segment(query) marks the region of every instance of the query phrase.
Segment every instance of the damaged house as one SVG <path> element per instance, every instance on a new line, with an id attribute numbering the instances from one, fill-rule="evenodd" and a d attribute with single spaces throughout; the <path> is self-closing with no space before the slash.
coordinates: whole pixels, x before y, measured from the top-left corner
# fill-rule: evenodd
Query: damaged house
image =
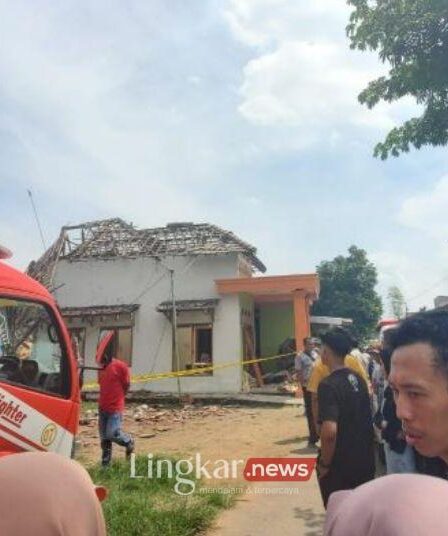
<path id="1" fill-rule="evenodd" d="M 266 268 L 257 256 L 256 249 L 230 232 L 209 224 L 173 223 L 161 228 L 139 229 L 119 219 L 111 219 L 63 227 L 58 239 L 37 262 L 32 262 L 27 272 L 48 287 L 56 298 L 69 329 L 87 365 L 94 366 L 98 346 L 107 334 L 114 333 L 114 350 L 120 358 L 128 362 L 133 375 L 170 373 L 179 370 L 192 372 L 180 378 L 182 392 L 240 392 L 243 386 L 243 368 L 238 362 L 252 357 L 275 354 L 284 338 L 293 336 L 300 343 L 310 332 L 309 304 L 318 297 L 318 277 L 314 274 L 265 277 L 256 274 L 265 272 Z M 168 377 L 139 383 L 136 387 L 161 392 L 176 392 L 177 378 Z"/>

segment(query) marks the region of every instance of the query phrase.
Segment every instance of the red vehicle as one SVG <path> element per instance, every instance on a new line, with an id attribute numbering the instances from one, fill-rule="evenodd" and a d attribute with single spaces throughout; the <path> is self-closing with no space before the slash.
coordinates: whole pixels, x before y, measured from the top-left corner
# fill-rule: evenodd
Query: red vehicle
<path id="1" fill-rule="evenodd" d="M 80 406 L 77 365 L 67 330 L 54 300 L 46 288 L 31 278 L 0 261 L 0 456 L 23 451 L 53 451 L 67 456 L 71 456 L 78 426 Z M 9 258 L 10 252 L 0 246 L 0 259 Z"/>
<path id="2" fill-rule="evenodd" d="M 384 336 L 385 332 L 393 328 L 398 325 L 399 321 L 398 319 L 394 318 L 387 318 L 379 321 L 377 325 L 377 331 L 379 332 L 379 336 L 381 344 L 385 343 L 384 342 Z"/>

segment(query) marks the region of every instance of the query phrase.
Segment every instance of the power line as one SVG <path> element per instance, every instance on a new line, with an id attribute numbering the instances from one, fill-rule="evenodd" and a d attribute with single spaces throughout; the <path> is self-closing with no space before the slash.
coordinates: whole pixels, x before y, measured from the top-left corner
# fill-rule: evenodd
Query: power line
<path id="1" fill-rule="evenodd" d="M 43 246 L 45 252 L 47 249 L 46 245 L 42 228 L 39 219 L 35 204 L 33 198 L 31 190 L 27 189 L 27 190 L 33 210 L 35 218 L 38 228 Z"/>
<path id="2" fill-rule="evenodd" d="M 422 296 L 433 290 L 439 286 L 443 283 L 448 280 L 448 276 L 446 276 L 430 287 L 414 296 L 408 299 L 408 301 L 413 301 Z"/>
<path id="3" fill-rule="evenodd" d="M 174 283 L 175 270 L 169 268 L 158 258 L 159 262 L 166 271 L 166 273 L 162 274 L 157 280 L 153 281 L 153 277 L 150 282 L 135 299 L 134 301 L 138 300 L 153 288 L 163 279 L 168 275 L 170 275 L 170 286 L 171 288 L 170 297 L 172 304 L 172 355 L 173 365 L 176 364 L 177 370 L 180 370 L 179 358 L 179 353 L 177 343 L 177 336 L 176 301 Z M 167 325 L 165 322 L 163 330 L 158 342 L 156 351 L 155 351 L 150 373 L 153 371 L 156 365 Z M 191 259 L 180 273 L 179 275 L 182 275 L 188 271 L 198 259 L 199 254 Z M 181 395 L 181 386 L 180 379 L 178 376 L 177 381 L 179 399 Z"/>
<path id="4" fill-rule="evenodd" d="M 143 290 L 134 300 L 134 302 L 136 302 L 153 288 L 163 279 L 168 276 L 168 273 L 164 273 L 155 281 L 151 285 L 151 283 L 146 287 Z"/>
<path id="5" fill-rule="evenodd" d="M 135 303 L 142 297 L 155 287 L 159 282 L 170 274 L 171 270 L 160 260 L 159 261 L 160 265 L 168 271 L 161 275 L 158 279 L 153 282 L 151 281 L 141 292 L 134 300 Z M 178 275 L 182 275 L 188 271 L 196 261 L 199 256 L 195 256 L 184 268 Z"/>
<path id="6" fill-rule="evenodd" d="M 149 374 L 153 373 L 154 370 L 158 360 L 159 354 L 166 330 L 167 327 L 169 323 L 169 321 L 165 321 L 163 329 L 158 342 L 157 347 L 152 360 L 152 365 Z"/>

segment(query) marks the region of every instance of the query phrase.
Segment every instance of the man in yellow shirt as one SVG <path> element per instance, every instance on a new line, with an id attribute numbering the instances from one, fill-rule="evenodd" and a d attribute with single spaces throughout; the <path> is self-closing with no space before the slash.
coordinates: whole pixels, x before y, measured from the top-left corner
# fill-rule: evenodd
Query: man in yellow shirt
<path id="1" fill-rule="evenodd" d="M 321 359 L 319 358 L 315 363 L 310 377 L 308 382 L 307 389 L 311 393 L 312 401 L 312 413 L 316 428 L 316 431 L 318 428 L 317 418 L 318 416 L 318 412 L 317 393 L 320 382 L 330 374 L 329 368 L 323 364 Z M 344 362 L 345 366 L 351 369 L 364 379 L 370 392 L 370 388 L 369 381 L 364 368 L 356 357 L 350 354 L 348 354 L 345 358 Z"/>

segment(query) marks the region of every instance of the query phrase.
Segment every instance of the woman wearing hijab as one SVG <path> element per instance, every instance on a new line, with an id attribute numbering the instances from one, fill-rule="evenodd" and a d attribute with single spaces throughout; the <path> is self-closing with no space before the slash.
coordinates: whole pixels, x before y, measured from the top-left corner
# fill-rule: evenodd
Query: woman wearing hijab
<path id="1" fill-rule="evenodd" d="M 332 494 L 329 500 L 324 531 L 324 536 L 446 536 L 448 532 L 448 482 L 441 479 L 424 475 L 406 474 L 395 474 L 379 478 L 350 491 L 340 491 Z"/>
<path id="2" fill-rule="evenodd" d="M 106 532 L 104 519 L 99 498 L 105 498 L 105 488 L 95 488 L 88 474 L 83 467 L 76 462 L 53 453 L 35 453 L 27 452 L 0 457 L 0 535 L 8 536 L 105 536 Z"/>

